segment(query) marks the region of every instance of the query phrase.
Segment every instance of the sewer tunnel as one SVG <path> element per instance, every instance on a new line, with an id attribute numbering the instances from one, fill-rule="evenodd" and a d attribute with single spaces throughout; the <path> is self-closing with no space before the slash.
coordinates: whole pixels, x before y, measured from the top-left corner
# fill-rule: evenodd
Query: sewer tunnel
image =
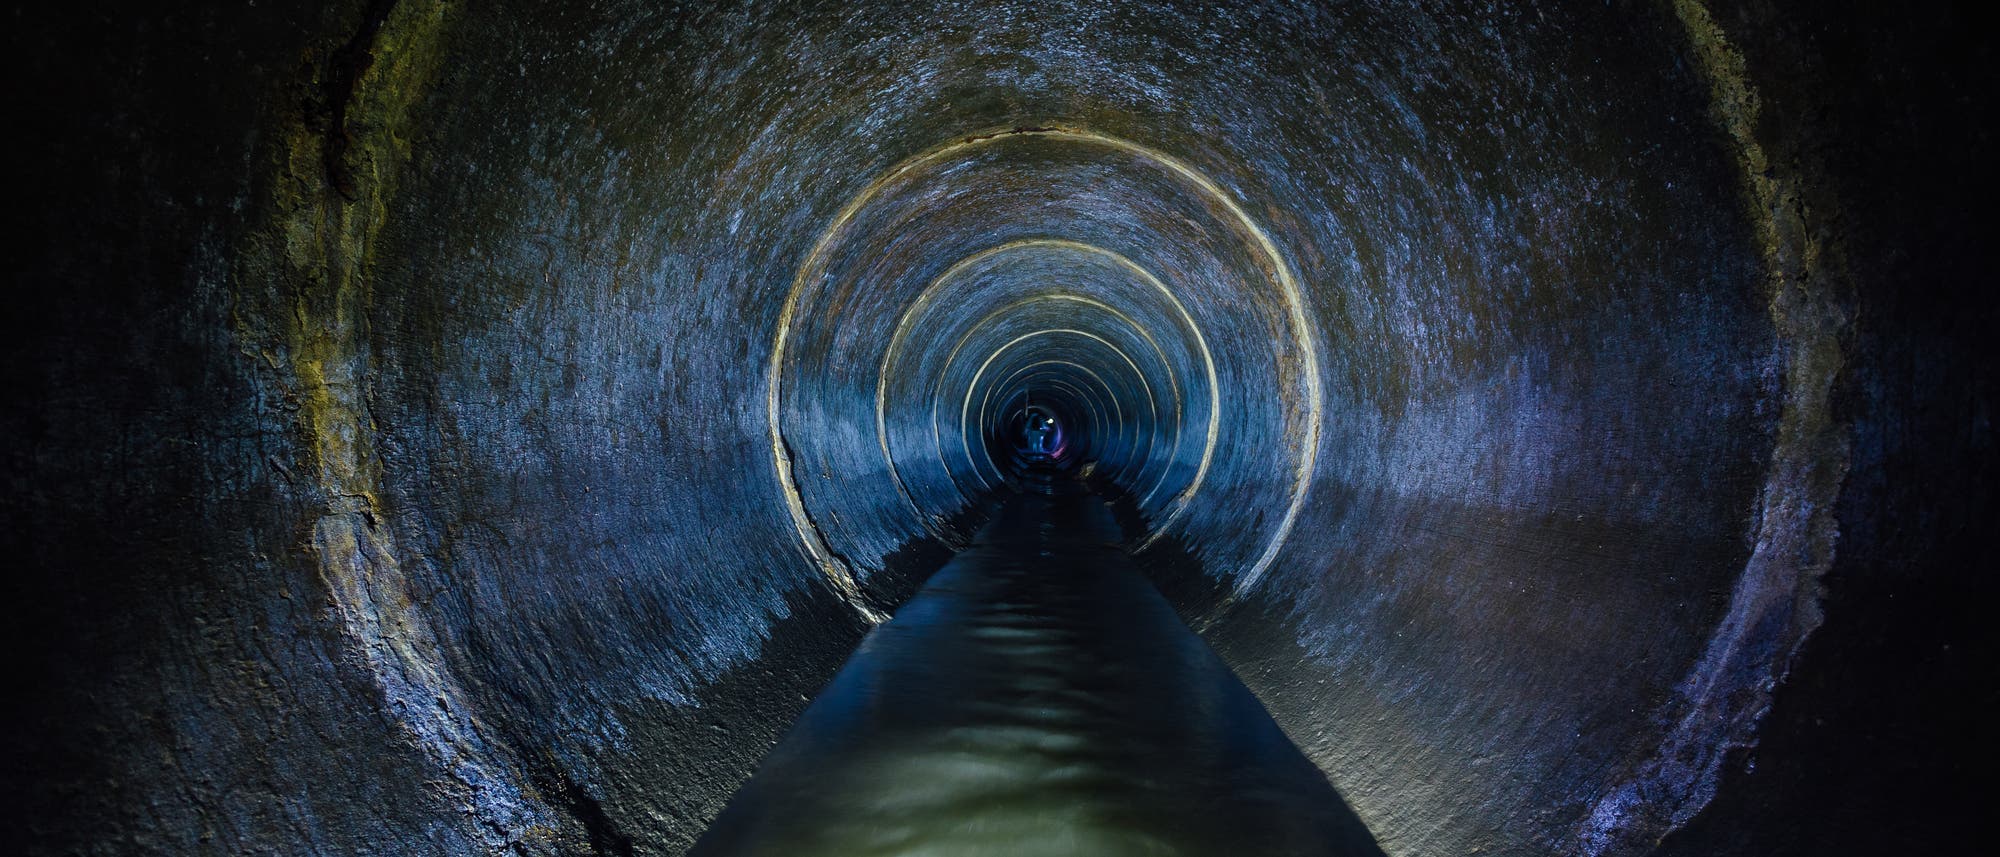
<path id="1" fill-rule="evenodd" d="M 884 854 L 937 842 L 953 811 L 1021 832 L 1062 817 L 1077 852 L 1492 854 L 1742 854 L 1955 842 L 1968 794 L 1884 789 L 1885 770 L 1942 783 L 1977 646 L 1971 525 L 1991 509 L 1991 305 L 1966 203 L 1986 184 L 1981 57 L 1955 12 L 1789 3 L 865 3 L 369 2 L 123 14 L 65 7 L 16 15 L 38 169 L 23 182 L 25 307 L 9 327 L 9 531 L 28 706 L 8 738 L 19 830 L 46 853 L 722 853 L 726 830 L 776 831 L 755 807 L 821 807 L 824 831 L 906 799 L 934 826 L 865 825 Z M 881 700 L 914 693 L 947 720 L 985 698 L 1056 692 L 1107 694 L 1025 732 L 978 723 L 972 760 L 864 728 Z M 826 773 L 836 756 L 881 776 L 839 792 L 788 792 L 781 769 Z M 1193 789 L 1159 805 L 1088 789 L 1118 768 Z M 1187 815 L 1240 816 L 1283 818 L 1229 841 Z M 972 783 L 994 769 L 1032 785 L 1012 804 Z M 1018 598 L 1068 611 L 982 614 Z"/>

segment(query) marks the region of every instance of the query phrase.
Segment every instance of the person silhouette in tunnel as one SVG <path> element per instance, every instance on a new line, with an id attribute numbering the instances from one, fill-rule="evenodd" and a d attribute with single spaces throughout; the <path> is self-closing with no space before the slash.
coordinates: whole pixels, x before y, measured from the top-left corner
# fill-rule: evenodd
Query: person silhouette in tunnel
<path id="1" fill-rule="evenodd" d="M 1066 437 L 1060 420 L 1052 413 L 1040 407 L 1027 404 L 1020 413 L 1017 424 L 1019 428 L 1015 440 L 1018 455 L 1023 462 L 1033 464 L 1048 464 L 1060 459 L 1066 446 Z"/>
<path id="2" fill-rule="evenodd" d="M 1056 419 L 1052 416 L 1038 412 L 1031 412 L 1024 430 L 1027 452 L 1039 455 L 1052 455 L 1057 446 L 1059 428 Z"/>

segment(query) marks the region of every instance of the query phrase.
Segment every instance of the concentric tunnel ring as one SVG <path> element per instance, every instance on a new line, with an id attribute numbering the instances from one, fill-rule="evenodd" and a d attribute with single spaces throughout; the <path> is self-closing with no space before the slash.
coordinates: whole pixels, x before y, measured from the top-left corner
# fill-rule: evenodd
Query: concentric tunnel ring
<path id="1" fill-rule="evenodd" d="M 1112 386 L 1094 370 L 1074 361 L 1051 357 L 1013 369 L 1007 377 L 988 387 L 982 395 L 979 415 L 971 424 L 980 426 L 995 425 L 988 418 L 996 401 L 1000 401 L 1003 412 L 1011 409 L 1010 402 L 1019 400 L 1024 408 L 1031 404 L 1030 394 L 1037 383 L 1062 391 L 1074 398 L 1072 405 L 1081 405 L 1083 414 L 1089 421 L 1089 440 L 1124 440 L 1119 434 L 1131 427 L 1125 419 L 1120 401 L 1112 392 Z M 1003 400 L 996 399 L 993 392 L 999 389 L 1015 390 Z M 1079 458 L 1092 459 L 1091 447 L 1085 447 Z M 1074 409 L 1066 423 L 1076 423 Z M 1144 472 L 1132 475 L 1134 480 L 1140 479 Z M 1045 367 L 1062 367 L 1059 371 Z M 1142 452 L 1138 459 L 1146 461 Z"/>
<path id="2" fill-rule="evenodd" d="M 1214 359 L 1199 325 L 1169 287 L 1153 274 L 1125 257 L 1093 245 L 1058 239 L 1026 239 L 984 249 L 954 264 L 930 284 L 904 309 L 890 338 L 877 374 L 876 409 L 876 431 L 886 465 L 899 493 L 915 512 L 919 512 L 888 446 L 886 407 L 888 380 L 914 320 L 938 298 L 948 284 L 973 266 L 1006 253 L 1039 250 L 1062 250 L 1097 255 L 1125 269 L 1157 291 L 1180 321 L 1179 331 L 1191 336 L 1199 351 L 1209 396 L 1205 438 L 1200 460 L 1187 487 L 1175 501 L 1167 519 L 1147 536 L 1141 547 L 1158 538 L 1201 485 L 1211 462 L 1220 420 L 1220 403 Z M 990 323 L 996 316 L 1015 311 L 1035 300 L 1070 301 L 1095 307 L 1110 314 L 1145 339 L 1150 348 L 1164 363 L 1168 357 L 1150 330 L 1112 306 L 1083 295 L 1049 291 L 996 310 L 983 317 L 953 344 L 945 360 L 948 366 L 976 330 Z M 1182 425 L 1182 380 L 1177 372 L 1167 375 L 1175 406 L 1172 428 L 1177 437 Z M 950 540 L 950 536 L 936 528 L 934 516 L 921 516 L 933 536 Z M 931 392 L 934 400 L 938 393 L 934 386 Z"/>
<path id="3" fill-rule="evenodd" d="M 944 367 L 952 366 L 974 334 L 986 330 L 1000 318 L 1042 302 L 1070 302 L 1109 314 L 1121 323 L 1122 329 L 1137 335 L 1149 346 L 1165 368 L 1168 388 L 1173 398 L 1173 419 L 1166 425 L 1173 438 L 1168 444 L 1178 443 L 1181 428 L 1179 421 L 1182 414 L 1180 391 L 1181 381 L 1166 353 L 1146 328 L 1133 321 L 1130 317 L 1110 306 L 1086 297 L 1057 293 L 1047 293 L 1033 296 L 993 311 L 981 317 L 956 341 L 944 360 Z M 1104 337 L 1079 331 L 1069 332 L 1092 339 L 1106 347 L 1126 366 L 1130 368 L 1146 392 L 1149 404 L 1152 400 L 1150 387 L 1145 384 L 1144 375 L 1130 357 Z M 932 434 L 935 442 L 941 431 L 938 420 L 938 405 L 945 400 L 942 391 L 944 376 L 940 374 L 930 388 Z M 887 435 L 885 429 L 880 436 L 885 449 L 885 458 L 901 492 L 906 491 L 892 457 L 887 455 Z M 965 403 L 969 403 L 977 380 L 983 375 L 985 365 L 1002 351 L 995 351 L 974 376 L 975 385 L 967 387 Z M 966 421 L 966 412 L 961 407 L 960 422 L 960 433 L 966 436 L 970 427 Z M 1199 483 L 1201 471 L 1197 469 L 1195 479 L 1185 491 L 1190 493 Z M 886 410 L 882 395 L 878 394 L 877 406 L 879 415 Z M 1202 454 L 1205 460 L 1212 452 L 1212 441 L 1204 446 Z M 982 485 L 990 490 L 992 482 L 981 477 Z M 1112 393 L 1112 388 L 1106 384 L 1103 389 L 1107 397 Z M 974 460 L 968 448 L 966 452 L 968 461 Z M 886 371 L 881 389 L 886 390 Z M 1044 330 L 1030 336 L 1051 332 Z M 890 360 L 885 357 L 885 366 Z"/>
<path id="4" fill-rule="evenodd" d="M 1126 353 L 1106 339 L 1085 331 L 1067 328 L 1051 328 L 1031 331 L 1006 341 L 980 362 L 967 386 L 961 404 L 957 431 L 967 462 L 976 466 L 982 459 L 973 455 L 970 444 L 972 437 L 989 427 L 986 421 L 989 402 L 996 385 L 982 386 L 982 382 L 994 362 L 1024 343 L 1040 338 L 1077 337 L 1096 344 L 1107 350 L 1127 367 L 1140 386 L 1143 400 L 1147 403 L 1151 425 L 1158 421 L 1158 410 L 1152 387 L 1145 379 L 1145 375 Z M 1122 430 L 1126 424 L 1122 408 L 1114 395 L 1111 399 L 1115 424 Z M 981 405 L 976 422 L 972 417 L 971 405 L 975 394 L 981 398 Z M 1015 382 L 1019 378 L 1017 369 L 1015 374 L 1011 374 L 997 383 L 1001 389 Z"/>
<path id="5" fill-rule="evenodd" d="M 1278 520 L 1254 525 L 1245 545 L 1215 546 L 1223 562 L 1247 569 L 1237 580 L 1239 591 L 1253 587 L 1277 554 L 1304 502 L 1317 454 L 1323 404 L 1317 346 L 1291 265 L 1231 193 L 1185 162 L 1151 147 L 1086 129 L 1049 125 L 1003 129 L 962 138 L 908 158 L 865 186 L 834 218 L 802 262 L 783 303 L 772 344 L 766 404 L 774 466 L 801 545 L 838 591 L 860 606 L 853 558 L 887 555 L 894 536 L 915 527 L 954 542 L 939 526 L 977 499 L 963 487 L 975 481 L 983 492 L 1004 481 L 972 443 L 990 432 L 972 424 L 974 394 L 994 359 L 1033 336 L 1021 334 L 989 351 L 961 390 L 943 388 L 962 350 L 1008 317 L 1055 301 L 1100 308 L 1136 335 L 1164 361 L 1158 385 L 1173 401 L 1162 409 L 1151 381 L 1128 354 L 1099 333 L 1056 327 L 1103 344 L 1127 366 L 1149 408 L 1145 432 L 1166 437 L 1111 449 L 1143 459 L 1106 461 L 1103 473 L 1152 479 L 1129 487 L 1140 497 L 1141 511 L 1156 521 L 1139 549 L 1172 532 L 1210 477 L 1225 413 L 1268 414 L 1262 407 L 1231 409 L 1240 396 L 1281 404 L 1275 425 L 1231 434 L 1265 442 L 1235 448 L 1279 455 L 1293 476 Z M 1161 178 L 1151 192 L 1173 194 L 1195 232 L 1188 246 L 1212 245 L 1209 262 L 1176 265 L 1177 270 L 1205 270 L 1228 281 L 1165 284 L 1132 256 L 1158 251 L 1161 236 L 1120 230 L 1118 210 L 1074 210 L 1104 234 L 1037 233 L 1028 217 L 1000 226 L 969 224 L 968 237 L 984 242 L 935 274 L 913 278 L 888 262 L 911 248 L 898 246 L 895 229 L 933 205 L 932 214 L 976 207 L 957 197 L 984 191 L 962 175 L 998 163 L 1032 161 L 1061 187 L 1064 169 L 1089 163 L 1062 164 L 1065 149 L 1095 150 L 1126 159 Z M 1049 283 L 1039 283 L 1041 293 L 985 313 L 952 344 L 942 365 L 913 365 L 909 372 L 932 372 L 932 401 L 959 398 L 960 459 L 973 477 L 959 476 L 945 451 L 909 462 L 937 461 L 945 478 L 907 478 L 892 401 L 904 352 L 928 356 L 935 348 L 912 348 L 908 339 L 932 329 L 921 323 L 953 285 L 1012 261 L 1046 262 L 1055 258 L 1089 260 L 1065 273 L 1088 276 L 1090 267 L 1107 265 L 1147 287 L 1105 300 L 1064 284 L 1065 297 L 1050 297 Z M 799 479 L 800 443 L 835 436 L 818 431 L 828 403 L 851 400 L 857 380 L 871 392 L 879 467 L 899 506 L 840 512 L 814 501 L 815 491 Z M 1220 372 L 1204 329 L 1184 303 L 1189 289 L 1203 290 L 1210 308 L 1230 307 L 1232 319 L 1282 331 L 1260 368 Z M 875 378 L 831 381 L 796 374 L 807 364 L 822 370 L 849 343 L 869 341 L 851 330 L 867 328 L 869 315 L 896 319 L 884 350 L 865 363 L 877 369 Z M 1199 449 L 1183 449 L 1183 388 L 1204 390 Z M 1159 339 L 1175 333 L 1190 340 L 1199 368 L 1169 361 Z M 840 317 L 846 333 L 815 332 L 814 319 Z M 1077 229 L 1075 217 L 1048 222 L 1044 229 Z M 875 472 L 861 462 L 844 462 L 843 473 Z M 1009 293 L 989 286 L 980 291 L 988 299 Z M 1278 386 L 1247 390 L 1254 377 Z M 996 243 L 991 227 L 1014 232 Z M 787 430 L 799 420 L 812 423 L 810 430 Z M 820 474 L 830 478 L 832 463 L 823 459 Z M 805 353 L 821 355 L 812 363 L 799 363 Z M 1162 502 L 1161 488 L 1176 486 Z"/>
<path id="6" fill-rule="evenodd" d="M 982 315 L 957 339 L 946 353 L 942 365 L 947 368 L 954 366 L 965 347 L 977 333 L 986 332 L 1000 319 L 1043 302 L 1067 301 L 1107 313 L 1120 323 L 1117 329 L 1139 336 L 1167 368 L 1166 381 L 1174 397 L 1174 417 L 1168 429 L 1174 439 L 1170 443 L 1179 443 L 1182 414 L 1180 388 L 1183 382 L 1167 354 L 1147 328 L 1116 308 L 1090 298 L 1060 293 L 1042 293 L 1033 295 Z M 1210 416 L 1211 432 L 1202 449 L 1202 465 L 1197 467 L 1188 487 L 1182 493 L 1187 494 L 1198 488 L 1213 450 L 1213 426 L 1217 421 L 1219 396 L 1210 386 Z M 945 400 L 943 389 L 944 374 L 940 373 L 930 387 L 932 437 L 942 455 L 938 409 Z M 1199 329 L 1190 322 L 1186 330 L 1194 336 L 1197 346 L 1202 342 Z M 1112 350 L 1125 365 L 1131 366 L 1133 361 L 1114 346 Z M 900 473 L 891 460 L 890 465 L 901 490 L 902 484 Z M 1204 365 L 1212 368 L 1212 362 L 1204 351 Z M 883 408 L 883 397 L 878 396 L 878 409 Z M 961 413 L 961 433 L 967 428 Z M 1108 397 L 1112 390 L 1106 386 L 1105 392 Z M 1097 337 L 1098 342 L 1108 342 L 1102 337 Z M 886 433 L 882 437 L 886 449 Z M 982 484 L 992 484 L 982 478 Z M 883 375 L 885 389 L 887 375 Z"/>

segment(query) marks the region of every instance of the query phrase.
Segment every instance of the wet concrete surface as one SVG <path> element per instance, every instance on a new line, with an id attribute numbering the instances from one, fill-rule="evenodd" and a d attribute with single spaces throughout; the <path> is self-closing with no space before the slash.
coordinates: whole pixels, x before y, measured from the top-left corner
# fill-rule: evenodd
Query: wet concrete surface
<path id="1" fill-rule="evenodd" d="M 1380 855 L 1373 838 L 1317 768 L 1290 741 L 1251 693 L 1138 572 L 1107 504 L 1071 480 L 1055 477 L 1008 501 L 969 548 L 947 563 L 894 619 L 874 631 L 693 849 L 696 855 L 926 854 L 1147 854 Z"/>

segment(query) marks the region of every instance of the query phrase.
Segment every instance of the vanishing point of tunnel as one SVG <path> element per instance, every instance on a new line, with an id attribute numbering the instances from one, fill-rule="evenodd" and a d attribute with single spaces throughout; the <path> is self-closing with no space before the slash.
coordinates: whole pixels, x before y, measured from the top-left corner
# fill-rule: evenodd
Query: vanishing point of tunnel
<path id="1" fill-rule="evenodd" d="M 11 269 L 2 381 L 9 716 L 0 737 L 8 854 L 1018 855 L 1943 855 L 1980 853 L 1992 807 L 1997 385 L 1991 41 L 1957 4 L 1781 0 L 654 2 L 650 0 L 284 0 L 133 7 L 84 1 L 17 6 L 8 20 Z"/>

